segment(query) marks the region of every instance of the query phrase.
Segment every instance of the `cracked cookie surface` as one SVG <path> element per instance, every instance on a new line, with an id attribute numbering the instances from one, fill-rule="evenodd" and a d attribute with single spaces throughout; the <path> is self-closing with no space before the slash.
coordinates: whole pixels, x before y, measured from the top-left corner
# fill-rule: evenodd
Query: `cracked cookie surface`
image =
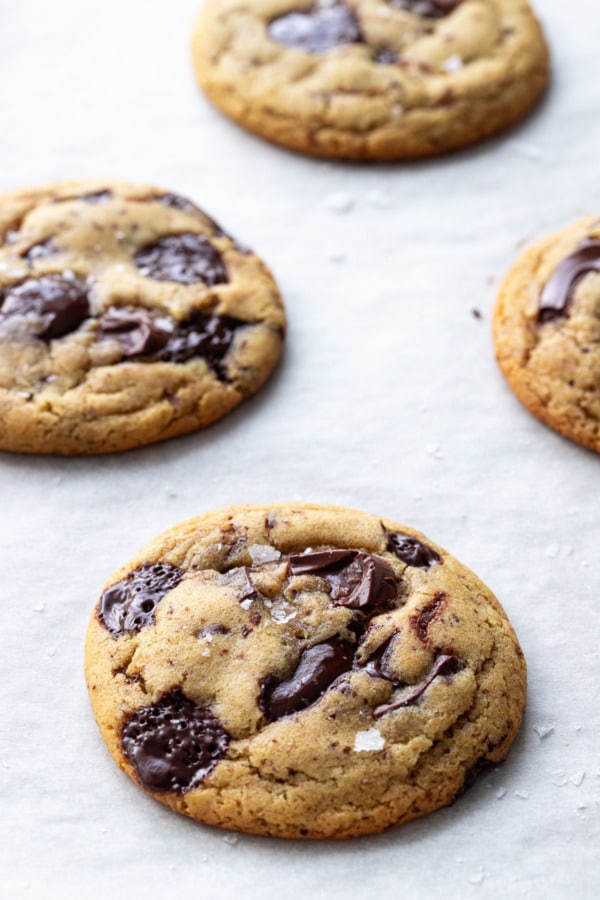
<path id="1" fill-rule="evenodd" d="M 400 159 L 434 155 L 462 147 L 499 131 L 520 119 L 538 100 L 548 81 L 548 53 L 543 34 L 529 4 L 523 0 L 268 0 L 205 0 L 193 31 L 192 52 L 197 79 L 208 97 L 227 115 L 256 134 L 294 150 L 318 156 L 357 159 Z"/>
<path id="2" fill-rule="evenodd" d="M 517 638 L 499 602 L 472 572 L 414 530 L 368 514 L 331 506 L 279 504 L 261 507 L 231 507 L 187 521 L 162 534 L 110 579 L 89 621 L 85 657 L 86 680 L 94 713 L 106 744 L 120 768 L 159 801 L 202 822 L 227 828 L 288 838 L 341 838 L 376 832 L 449 804 L 482 768 L 504 760 L 519 727 L 525 704 L 526 668 Z"/>
<path id="3" fill-rule="evenodd" d="M 103 180 L 59 183 L 0 195 L 0 449 L 32 453 L 85 454 L 124 450 L 196 430 L 216 420 L 259 389 L 274 368 L 281 351 L 285 327 L 283 304 L 271 273 L 254 253 L 238 244 L 188 199 L 159 188 Z"/>
<path id="4" fill-rule="evenodd" d="M 590 449 L 600 452 L 600 219 L 590 217 L 533 245 L 523 253 L 507 276 L 501 288 L 494 314 L 494 338 L 497 358 L 502 371 L 514 393 L 530 412 L 558 432 Z"/>

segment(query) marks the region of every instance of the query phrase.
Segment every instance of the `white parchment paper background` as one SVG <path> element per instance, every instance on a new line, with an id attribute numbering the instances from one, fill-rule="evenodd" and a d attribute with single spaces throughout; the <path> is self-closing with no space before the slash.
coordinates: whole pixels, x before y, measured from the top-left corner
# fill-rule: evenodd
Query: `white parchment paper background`
<path id="1" fill-rule="evenodd" d="M 600 875 L 599 636 L 599 459 L 538 424 L 516 402 L 496 369 L 490 338 L 491 310 L 498 282 L 524 242 L 600 209 L 600 5 L 594 0 L 537 0 L 554 56 L 554 83 L 544 106 L 519 128 L 476 149 L 425 164 L 363 167 L 306 160 L 264 144 L 220 117 L 195 90 L 187 47 L 198 0 L 106 0 L 99 4 L 64 0 L 1 0 L 0 5 L 0 190 L 84 175 L 154 182 L 192 197 L 228 229 L 258 250 L 273 269 L 286 299 L 290 326 L 286 358 L 267 390 L 206 433 L 116 457 L 68 460 L 0 455 L 0 894 L 5 898 L 238 897 L 265 900 L 380 898 L 596 897 Z M 231 503 L 306 499 L 354 506 L 414 524 L 469 565 L 496 591 L 517 629 L 530 667 L 529 709 L 508 763 L 486 775 L 453 807 L 380 836 L 343 843 L 287 843 L 242 836 L 235 841 L 164 810 L 120 774 L 105 750 L 89 709 L 82 673 L 82 646 L 88 615 L 107 576 L 160 530 L 187 517 Z"/>

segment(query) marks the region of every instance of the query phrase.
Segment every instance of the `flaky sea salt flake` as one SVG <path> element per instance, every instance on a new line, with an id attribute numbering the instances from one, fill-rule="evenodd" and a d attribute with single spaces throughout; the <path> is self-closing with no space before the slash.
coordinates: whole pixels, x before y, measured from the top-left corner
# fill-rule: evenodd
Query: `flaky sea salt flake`
<path id="1" fill-rule="evenodd" d="M 385 740 L 379 731 L 375 728 L 371 728 L 367 730 L 357 732 L 355 737 L 354 750 L 356 752 L 377 751 L 382 749 L 385 745 Z"/>
<path id="2" fill-rule="evenodd" d="M 441 68 L 447 73 L 451 74 L 460 71 L 464 66 L 464 62 L 461 56 L 457 54 L 454 54 L 449 57 L 441 64 Z"/>
<path id="3" fill-rule="evenodd" d="M 281 553 L 269 544 L 253 544 L 248 548 L 253 564 L 258 565 L 262 563 L 279 560 L 281 556 Z"/>

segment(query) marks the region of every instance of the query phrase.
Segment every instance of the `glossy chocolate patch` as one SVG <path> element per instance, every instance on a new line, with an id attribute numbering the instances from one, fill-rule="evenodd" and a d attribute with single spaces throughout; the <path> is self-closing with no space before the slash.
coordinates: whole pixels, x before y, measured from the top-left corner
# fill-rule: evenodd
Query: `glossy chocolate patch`
<path id="1" fill-rule="evenodd" d="M 181 363 L 198 356 L 204 358 L 218 371 L 218 363 L 224 358 L 232 343 L 237 328 L 251 324 L 228 316 L 212 315 L 197 309 L 187 320 L 180 323 L 170 337 L 166 345 L 159 355 L 160 360 Z"/>
<path id="2" fill-rule="evenodd" d="M 447 595 L 443 592 L 437 592 L 434 596 L 433 600 L 419 611 L 419 613 L 411 617 L 411 623 L 415 632 L 420 640 L 424 643 L 427 641 L 429 627 L 432 621 L 440 614 L 447 603 Z"/>
<path id="3" fill-rule="evenodd" d="M 210 286 L 228 282 L 228 278 L 222 257 L 217 248 L 203 235 L 192 233 L 177 235 L 171 235 L 160 239 L 156 242 L 137 251 L 134 258 L 141 274 L 154 280 L 175 282 L 186 285 L 201 283 Z"/>
<path id="4" fill-rule="evenodd" d="M 395 555 L 409 566 L 423 568 L 427 568 L 437 564 L 441 564 L 441 558 L 437 552 L 417 539 L 398 533 L 392 533 L 388 532 L 388 537 L 387 550 Z"/>
<path id="5" fill-rule="evenodd" d="M 142 566 L 130 573 L 127 578 L 113 585 L 104 592 L 100 598 L 98 614 L 101 621 L 114 637 L 138 632 L 144 627 L 154 623 L 156 608 L 163 597 L 179 584 L 184 574 L 182 570 L 168 563 L 159 563 Z"/>
<path id="6" fill-rule="evenodd" d="M 98 321 L 97 340 L 112 339 L 119 343 L 123 351 L 124 358 L 133 358 L 143 355 L 152 355 L 163 349 L 167 344 L 171 335 L 170 331 L 160 327 L 156 320 L 146 311 L 142 309 L 135 310 L 114 308 L 103 314 Z"/>
<path id="7" fill-rule="evenodd" d="M 392 646 L 396 633 L 389 637 L 367 660 L 362 667 L 370 676 L 382 678 L 396 683 L 389 666 L 389 662 L 392 651 Z"/>
<path id="8" fill-rule="evenodd" d="M 394 702 L 380 706 L 375 709 L 373 714 L 376 719 L 388 713 L 413 704 L 420 698 L 436 677 L 441 676 L 449 676 L 459 671 L 461 667 L 460 659 L 452 655 L 440 655 L 435 661 L 431 670 L 424 680 L 414 687 L 410 692 Z"/>
<path id="9" fill-rule="evenodd" d="M 50 275 L 36 279 L 32 278 L 4 290 L 0 296 L 0 322 L 9 317 L 32 317 L 30 328 L 34 335 L 44 340 L 49 340 L 61 337 L 76 330 L 79 326 L 90 314 L 87 289 L 83 281 L 74 278 L 69 279 L 56 275 Z"/>
<path id="10" fill-rule="evenodd" d="M 318 700 L 338 677 L 346 672 L 351 668 L 354 651 L 354 646 L 337 638 L 304 650 L 294 674 L 289 680 L 280 682 L 270 675 L 262 681 L 259 706 L 270 722 L 307 708 Z"/>
<path id="11" fill-rule="evenodd" d="M 401 9 L 410 11 L 424 18 L 441 18 L 447 15 L 459 6 L 462 0 L 390 0 L 391 4 Z"/>
<path id="12" fill-rule="evenodd" d="M 360 609 L 385 602 L 394 598 L 397 593 L 397 585 L 394 573 L 390 566 L 382 559 L 360 551 L 352 550 L 327 550 L 291 556 L 289 560 L 289 571 L 291 575 L 314 574 L 324 577 L 330 583 L 330 595 L 334 605 Z"/>
<path id="13" fill-rule="evenodd" d="M 561 261 L 547 283 L 541 295 L 539 304 L 538 319 L 539 323 L 546 323 L 568 315 L 573 299 L 575 289 L 581 280 L 588 274 L 592 272 L 600 272 L 600 239 L 589 239 L 582 242 L 574 252 Z"/>
<path id="14" fill-rule="evenodd" d="M 333 6 L 315 6 L 310 12 L 293 12 L 272 20 L 268 27 L 269 36 L 276 42 L 316 54 L 325 52 L 335 47 L 352 43 L 359 43 L 363 40 L 358 22 L 353 11 L 340 2 Z"/>
<path id="15" fill-rule="evenodd" d="M 231 737 L 209 708 L 197 705 L 178 690 L 173 690 L 151 706 L 139 709 L 130 716 L 122 729 L 122 744 L 125 755 L 133 766 L 142 785 L 150 791 L 183 793 L 199 785 L 227 753 Z"/>

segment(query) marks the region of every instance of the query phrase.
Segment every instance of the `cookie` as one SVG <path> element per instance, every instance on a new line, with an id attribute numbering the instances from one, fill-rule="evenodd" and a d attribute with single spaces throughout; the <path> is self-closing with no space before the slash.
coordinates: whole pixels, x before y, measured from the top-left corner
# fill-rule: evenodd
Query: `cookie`
<path id="1" fill-rule="evenodd" d="M 32 453 L 91 454 L 124 450 L 186 433 L 212 423 L 260 388 L 273 369 L 281 352 L 285 323 L 282 301 L 271 273 L 254 253 L 237 243 L 195 205 L 183 197 L 155 187 L 100 181 L 62 183 L 0 195 L 0 449 Z"/>
<path id="2" fill-rule="evenodd" d="M 94 715 L 115 762 L 143 789 L 170 808 L 211 825 L 288 838 L 341 838 L 376 832 L 450 804 L 482 768 L 503 761 L 518 730 L 525 704 L 526 672 L 522 650 L 499 602 L 473 573 L 415 530 L 368 514 L 331 506 L 283 505 L 228 508 L 185 522 L 162 534 L 109 580 L 91 617 L 86 641 L 85 670 Z"/>
<path id="3" fill-rule="evenodd" d="M 547 85 L 549 60 L 543 34 L 529 4 L 521 0 L 264 0 L 205 0 L 193 33 L 192 52 L 197 81 L 214 104 L 234 120 L 264 138 L 297 151 L 321 157 L 382 160 L 424 157 L 456 149 L 491 135 L 519 120 L 535 104 Z"/>
<path id="4" fill-rule="evenodd" d="M 600 219 L 588 218 L 559 233 L 545 239 L 525 251 L 508 274 L 501 288 L 494 314 L 494 335 L 497 358 L 502 371 L 515 395 L 539 419 L 565 436 L 600 453 Z"/>

